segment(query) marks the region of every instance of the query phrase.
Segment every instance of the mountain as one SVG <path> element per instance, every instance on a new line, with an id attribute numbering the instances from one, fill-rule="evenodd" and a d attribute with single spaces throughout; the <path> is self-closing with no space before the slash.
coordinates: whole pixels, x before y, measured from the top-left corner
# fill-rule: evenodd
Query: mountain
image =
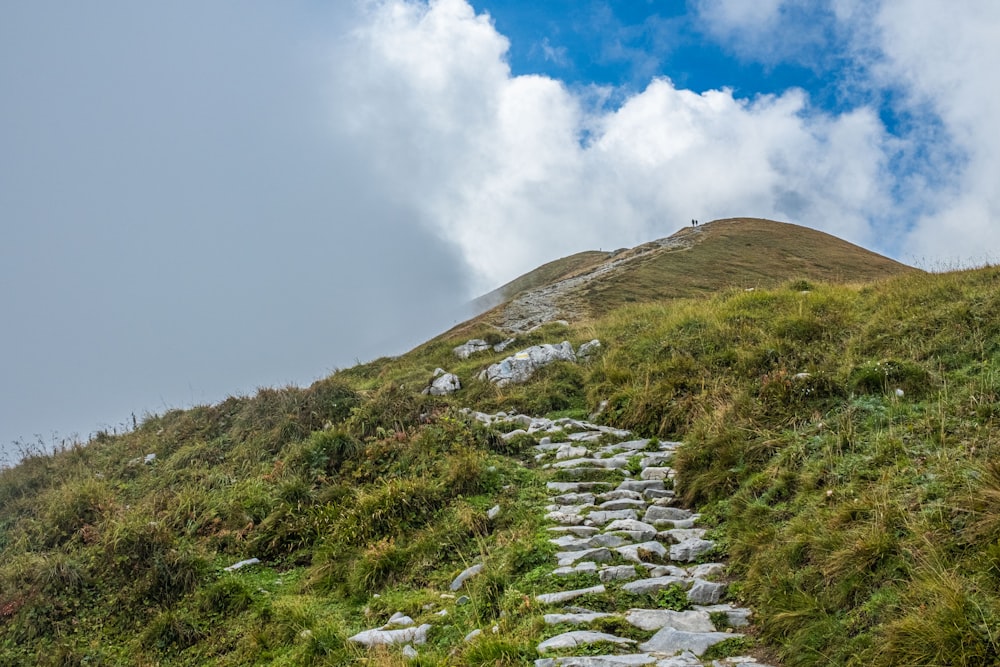
<path id="1" fill-rule="evenodd" d="M 792 224 L 752 218 L 732 218 L 683 228 L 670 236 L 632 248 L 608 253 L 586 252 L 548 263 L 475 301 L 481 310 L 490 310 L 483 320 L 510 331 L 522 331 L 554 319 L 577 320 L 604 314 L 624 304 L 707 295 L 728 287 L 771 287 L 788 280 L 799 279 L 844 283 L 864 283 L 915 269 L 822 232 Z"/>
<path id="2" fill-rule="evenodd" d="M 629 664 L 652 664 L 680 641 L 704 651 L 701 664 L 743 654 L 769 665 L 1000 665 L 1000 375 L 1000 269 L 990 267 L 929 275 L 794 224 L 719 220 L 625 252 L 574 255 L 531 272 L 498 295 L 505 303 L 405 354 L 343 369 L 307 388 L 275 388 L 209 405 L 146 416 L 131 433 L 104 434 L 0 471 L 0 665 L 588 665 L 572 654 L 632 654 Z M 482 372 L 519 368 L 543 355 L 562 356 L 521 382 L 491 382 Z M 552 307 L 539 325 L 504 311 L 529 294 Z M 440 375 L 447 370 L 454 394 L 424 393 Z M 360 641 L 387 636 L 411 642 L 367 649 Z"/>

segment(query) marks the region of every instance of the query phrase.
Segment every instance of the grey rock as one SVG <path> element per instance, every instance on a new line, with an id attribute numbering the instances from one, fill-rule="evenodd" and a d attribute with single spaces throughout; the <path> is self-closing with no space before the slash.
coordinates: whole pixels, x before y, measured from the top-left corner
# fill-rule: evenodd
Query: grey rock
<path id="1" fill-rule="evenodd" d="M 667 489 L 648 489 L 643 492 L 643 494 L 646 498 L 651 500 L 672 498 L 675 496 L 675 492 L 671 489 Z"/>
<path id="2" fill-rule="evenodd" d="M 587 519 L 596 525 L 602 526 L 617 520 L 628 519 L 637 520 L 639 514 L 634 510 L 625 510 L 603 511 L 600 510 L 591 512 L 587 515 Z"/>
<path id="3" fill-rule="evenodd" d="M 459 590 L 465 582 L 468 579 L 482 572 L 484 565 L 480 563 L 481 564 L 475 564 L 462 571 L 453 581 L 450 586 L 450 590 L 454 592 Z"/>
<path id="4" fill-rule="evenodd" d="M 711 541 L 695 538 L 670 546 L 670 559 L 676 561 L 690 562 L 695 560 L 709 552 L 715 547 L 715 543 Z"/>
<path id="5" fill-rule="evenodd" d="M 723 583 L 709 582 L 699 579 L 695 579 L 693 584 L 687 594 L 687 598 L 692 604 L 705 605 L 712 605 L 718 603 L 726 589 L 727 585 Z"/>
<path id="6" fill-rule="evenodd" d="M 602 618 L 614 617 L 615 614 L 595 612 L 585 612 L 583 613 L 545 614 L 544 617 L 544 623 L 548 625 L 557 625 L 563 623 L 574 625 L 586 625 Z"/>
<path id="7" fill-rule="evenodd" d="M 429 387 L 423 391 L 425 394 L 436 395 L 436 396 L 452 394 L 462 388 L 461 383 L 457 375 L 450 373 L 446 373 L 434 379 Z"/>
<path id="8" fill-rule="evenodd" d="M 550 538 L 549 542 L 566 551 L 581 551 L 595 547 L 590 542 L 590 538 L 582 538 L 566 535 L 551 540 Z"/>
<path id="9" fill-rule="evenodd" d="M 604 530 L 607 532 L 621 531 L 640 535 L 639 540 L 644 541 L 650 540 L 657 535 L 656 528 L 649 524 L 635 519 L 618 519 L 606 525 Z"/>
<path id="10" fill-rule="evenodd" d="M 602 594 L 607 591 L 603 585 L 596 586 L 582 589 L 537 595 L 535 599 L 542 604 L 557 604 L 590 594 Z"/>
<path id="11" fill-rule="evenodd" d="M 670 627 L 676 630 L 688 632 L 714 632 L 716 629 L 711 622 L 708 612 L 700 611 L 685 611 L 681 612 L 669 610 L 660 610 L 632 609 L 625 613 L 625 620 L 634 626 L 647 631 L 658 630 L 665 627 Z"/>
<path id="12" fill-rule="evenodd" d="M 721 563 L 704 563 L 688 569 L 689 574 L 692 578 L 703 579 L 707 580 L 713 577 L 721 576 L 725 571 L 725 565 Z"/>
<path id="13" fill-rule="evenodd" d="M 691 511 L 675 507 L 663 507 L 659 505 L 652 505 L 643 516 L 644 520 L 649 523 L 655 523 L 659 521 L 680 521 L 691 518 Z"/>
<path id="14" fill-rule="evenodd" d="M 244 560 L 240 561 L 224 568 L 223 567 L 224 571 L 231 572 L 253 564 L 259 564 L 260 560 L 257 558 L 251 558 Z"/>
<path id="15" fill-rule="evenodd" d="M 568 341 L 564 341 L 558 345 L 545 344 L 528 348 L 504 359 L 499 363 L 491 365 L 480 374 L 480 378 L 500 386 L 505 386 L 512 383 L 520 383 L 528 380 L 538 368 L 557 361 L 568 361 L 575 362 L 576 358 L 572 347 Z"/>
<path id="16" fill-rule="evenodd" d="M 515 342 L 516 338 L 510 338 L 500 343 L 495 344 L 492 349 L 496 352 L 502 352 Z"/>
<path id="17" fill-rule="evenodd" d="M 580 537 L 589 537 L 594 535 L 599 532 L 599 528 L 592 526 L 555 526 L 548 529 L 550 532 L 565 533 L 570 533 Z"/>
<path id="18" fill-rule="evenodd" d="M 672 477 L 674 472 L 672 468 L 666 467 L 647 467 L 642 470 L 640 474 L 640 479 L 645 480 L 664 480 Z"/>
<path id="19" fill-rule="evenodd" d="M 583 561 L 571 566 L 566 566 L 557 568 L 550 573 L 550 576 L 569 576 L 578 574 L 597 573 L 597 564 L 592 561 Z"/>
<path id="20" fill-rule="evenodd" d="M 454 348 L 453 347 L 453 352 L 459 359 L 466 359 L 476 353 L 488 350 L 491 348 L 490 344 L 481 339 L 471 339 L 465 343 Z"/>
<path id="21" fill-rule="evenodd" d="M 587 491 L 595 491 L 599 492 L 601 490 L 610 489 L 613 485 L 607 482 L 548 482 L 546 485 L 547 490 L 558 493 L 582 492 Z"/>
<path id="22" fill-rule="evenodd" d="M 654 593 L 660 590 L 676 586 L 683 588 L 688 588 L 689 582 L 683 578 L 670 576 L 636 580 L 627 583 L 622 586 L 622 590 L 634 595 L 638 595 Z"/>
<path id="23" fill-rule="evenodd" d="M 596 500 L 594 493 L 568 493 L 556 496 L 552 498 L 553 502 L 569 505 L 570 504 L 594 504 Z"/>
<path id="24" fill-rule="evenodd" d="M 672 576 L 686 578 L 690 578 L 690 577 L 685 569 L 671 565 L 662 565 L 658 566 L 655 566 L 650 569 L 650 576 L 654 577 L 667 576 Z"/>
<path id="25" fill-rule="evenodd" d="M 696 633 L 680 631 L 670 627 L 664 627 L 646 642 L 640 645 L 641 650 L 653 652 L 661 652 L 670 654 L 682 651 L 690 651 L 697 656 L 701 656 L 712 646 L 725 640 L 744 636 L 739 634 L 719 632 Z"/>
<path id="26" fill-rule="evenodd" d="M 478 637 L 482 634 L 482 630 L 477 628 L 468 633 L 464 638 L 464 642 L 468 643 L 472 641 Z"/>
<path id="27" fill-rule="evenodd" d="M 614 510 L 627 509 L 642 510 L 646 508 L 647 503 L 643 500 L 627 499 L 616 499 L 602 502 L 598 507 L 603 510 Z"/>
<path id="28" fill-rule="evenodd" d="M 647 468 L 661 465 L 663 463 L 669 462 L 673 457 L 673 452 L 658 452 L 645 455 L 640 461 L 640 468 Z"/>
<path id="29" fill-rule="evenodd" d="M 490 520 L 494 520 L 500 513 L 501 509 L 499 505 L 495 505 L 487 511 L 487 518 Z"/>
<path id="30" fill-rule="evenodd" d="M 641 492 L 651 489 L 663 490 L 665 487 L 662 480 L 627 480 L 620 483 L 617 489 Z"/>
<path id="31" fill-rule="evenodd" d="M 648 541 L 639 544 L 624 546 L 614 550 L 624 558 L 632 562 L 639 563 L 644 563 L 639 554 L 640 550 L 652 553 L 661 558 L 667 554 L 667 550 L 661 543 L 653 541 Z"/>
<path id="32" fill-rule="evenodd" d="M 671 539 L 671 542 L 680 543 L 693 539 L 703 539 L 706 532 L 706 530 L 702 528 L 689 528 L 685 529 L 681 528 L 675 528 L 663 532 Z"/>
<path id="33" fill-rule="evenodd" d="M 535 667 L 628 667 L 652 665 L 663 665 L 663 662 L 657 662 L 657 658 L 646 653 L 641 654 L 586 656 L 571 656 L 567 657 L 539 659 L 534 662 Z M 671 665 L 667 667 L 686 667 L 686 665 L 676 666 Z M 701 665 L 700 660 L 696 665 Z"/>
<path id="34" fill-rule="evenodd" d="M 568 443 L 562 443 L 556 451 L 556 460 L 573 459 L 578 459 L 586 456 L 588 451 L 586 447 L 582 446 L 574 446 Z"/>
<path id="35" fill-rule="evenodd" d="M 550 467 L 558 469 L 586 467 L 608 469 L 618 469 L 626 467 L 628 464 L 627 460 L 620 458 L 613 457 L 611 458 L 578 458 L 559 460 Z"/>
<path id="36" fill-rule="evenodd" d="M 349 638 L 349 640 L 369 647 L 384 645 L 389 645 L 411 643 L 420 645 L 426 642 L 428 632 L 432 627 L 428 624 L 424 624 L 418 627 L 411 627 L 393 630 L 374 629 L 361 632 Z"/>
<path id="37" fill-rule="evenodd" d="M 557 552 L 556 556 L 559 566 L 564 566 L 573 565 L 576 561 L 583 560 L 588 560 L 596 562 L 608 562 L 613 558 L 610 550 L 602 547 L 577 551 L 571 551 Z"/>
<path id="38" fill-rule="evenodd" d="M 612 534 L 604 534 L 596 535 L 588 540 L 589 544 L 594 547 L 601 547 L 616 548 L 630 543 L 631 540 Z"/>
<path id="39" fill-rule="evenodd" d="M 383 625 L 381 629 L 388 629 L 394 626 L 399 627 L 409 627 L 415 624 L 414 620 L 401 612 L 395 612 L 389 619 L 385 625 Z"/>
<path id="40" fill-rule="evenodd" d="M 605 583 L 613 581 L 635 579 L 638 575 L 634 565 L 622 565 L 620 566 L 611 566 L 601 569 L 599 575 L 601 581 Z"/>
<path id="41" fill-rule="evenodd" d="M 456 601 L 456 606 L 463 606 L 471 602 L 471 598 L 466 595 L 461 595 Z"/>
<path id="42" fill-rule="evenodd" d="M 574 648 L 600 642 L 608 642 L 624 646 L 636 644 L 635 640 L 615 636 L 611 634 L 599 632 L 577 630 L 560 634 L 542 642 L 537 647 L 539 654 L 554 650 Z"/>
<path id="43" fill-rule="evenodd" d="M 590 357 L 599 351 L 601 347 L 601 343 L 598 339 L 594 339 L 580 346 L 577 351 L 577 356 L 585 359 Z"/>
<path id="44" fill-rule="evenodd" d="M 559 524 L 566 525 L 576 525 L 583 524 L 584 520 L 584 516 L 577 514 L 572 514 L 561 512 L 550 512 L 545 515 L 545 518 Z"/>
<path id="45" fill-rule="evenodd" d="M 708 606 L 694 605 L 693 608 L 710 614 L 717 612 L 727 614 L 728 623 L 730 627 L 743 627 L 749 625 L 749 619 L 752 614 L 751 610 L 745 608 L 735 607 L 729 604 L 717 604 Z"/>
<path id="46" fill-rule="evenodd" d="M 596 501 L 606 502 L 612 500 L 620 500 L 624 499 L 642 501 L 643 497 L 641 493 L 634 491 L 616 490 L 600 494 L 595 500 Z"/>
<path id="47" fill-rule="evenodd" d="M 402 653 L 404 657 L 411 659 L 418 657 L 418 652 L 412 645 L 408 644 L 402 649 Z"/>

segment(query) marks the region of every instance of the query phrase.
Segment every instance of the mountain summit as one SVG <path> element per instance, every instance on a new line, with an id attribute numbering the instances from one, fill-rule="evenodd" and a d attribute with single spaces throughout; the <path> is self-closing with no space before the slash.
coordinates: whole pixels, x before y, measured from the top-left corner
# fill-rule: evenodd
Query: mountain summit
<path id="1" fill-rule="evenodd" d="M 756 218 L 727 218 L 681 229 L 670 236 L 631 248 L 608 252 L 588 251 L 550 262 L 475 300 L 486 321 L 511 332 L 521 332 L 555 319 L 578 320 L 604 314 L 623 304 L 706 295 L 727 287 L 770 287 L 794 279 L 844 283 L 860 283 L 887 277 L 915 269 L 825 233 L 797 225 Z"/>

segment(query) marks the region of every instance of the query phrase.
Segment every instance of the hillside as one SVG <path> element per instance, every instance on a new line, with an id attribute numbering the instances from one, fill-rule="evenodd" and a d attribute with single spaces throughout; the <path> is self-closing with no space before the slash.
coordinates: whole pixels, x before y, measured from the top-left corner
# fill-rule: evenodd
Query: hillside
<path id="1" fill-rule="evenodd" d="M 508 349 L 457 357 L 452 348 L 474 338 L 500 343 L 504 335 L 480 319 L 402 355 L 344 369 L 308 388 L 267 389 L 215 405 L 148 416 L 129 434 L 106 435 L 0 472 L 0 665 L 491 665 L 560 664 L 569 649 L 547 648 L 574 632 L 581 612 L 544 596 L 605 588 L 575 599 L 594 613 L 584 626 L 611 636 L 583 649 L 614 656 L 653 646 L 660 631 L 629 621 L 634 606 L 738 632 L 687 665 L 748 653 L 771 665 L 1000 665 L 1000 436 L 1000 269 L 924 274 L 873 256 L 866 270 L 897 275 L 865 282 L 843 267 L 864 265 L 846 243 L 840 259 L 776 244 L 762 254 L 808 264 L 772 284 L 757 255 L 727 281 L 706 269 L 739 254 L 735 224 L 703 225 L 699 243 L 660 254 L 693 258 L 705 247 L 717 254 L 695 262 L 718 287 L 709 294 L 692 278 L 693 297 L 668 299 L 637 290 L 634 304 L 612 287 L 613 271 L 589 284 L 624 305 L 518 334 Z M 661 546 L 630 544 L 637 525 L 596 535 L 609 550 L 590 571 L 559 550 L 577 543 L 550 530 L 565 525 L 590 539 L 606 514 L 631 506 L 667 514 L 672 529 L 653 530 Z M 548 364 L 524 383 L 501 386 L 478 378 L 482 370 L 521 349 L 566 340 L 575 351 L 595 337 L 602 345 L 587 358 Z M 381 626 L 423 635 L 427 643 L 368 649 L 350 638 Z M 632 567 L 672 581 L 651 592 L 634 593 L 634 580 L 613 578 Z M 423 394 L 438 367 L 455 374 L 463 388 L 450 395 Z M 732 613 L 698 607 L 694 590 L 721 592 Z M 454 579 L 474 564 L 483 566 L 453 591 Z M 798 227 L 760 223 L 799 239 Z M 574 562 L 569 574 L 552 576 L 562 561 Z M 687 542 L 707 550 L 677 556 Z M 620 255 L 660 257 L 639 248 Z M 801 275 L 826 270 L 828 281 Z"/>
<path id="2" fill-rule="evenodd" d="M 750 218 L 718 220 L 682 229 L 668 237 L 613 253 L 582 253 L 548 264 L 514 281 L 478 301 L 482 306 L 502 302 L 482 319 L 509 331 L 523 331 L 544 322 L 559 319 L 578 320 L 603 314 L 625 304 L 707 295 L 728 287 L 771 287 L 789 280 L 800 279 L 842 283 L 869 282 L 914 269 L 830 235 L 793 224 Z"/>

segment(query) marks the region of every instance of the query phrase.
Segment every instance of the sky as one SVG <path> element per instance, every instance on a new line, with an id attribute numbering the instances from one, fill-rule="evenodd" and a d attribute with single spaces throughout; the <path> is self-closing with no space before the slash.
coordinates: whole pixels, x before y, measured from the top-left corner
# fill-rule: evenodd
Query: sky
<path id="1" fill-rule="evenodd" d="M 937 269 L 994 262 L 1000 253 L 1000 85 L 1000 4 L 992 0 L 581 0 L 319 0 L 140 3 L 118 0 L 79 3 L 37 0 L 0 3 L 0 446 L 10 462 L 27 448 L 86 438 L 99 429 L 119 429 L 142 416 L 252 393 L 260 386 L 303 385 L 360 361 L 403 352 L 465 318 L 463 303 L 547 261 L 583 250 L 631 246 L 671 234 L 693 218 L 767 217 L 817 228 L 909 263 Z"/>

